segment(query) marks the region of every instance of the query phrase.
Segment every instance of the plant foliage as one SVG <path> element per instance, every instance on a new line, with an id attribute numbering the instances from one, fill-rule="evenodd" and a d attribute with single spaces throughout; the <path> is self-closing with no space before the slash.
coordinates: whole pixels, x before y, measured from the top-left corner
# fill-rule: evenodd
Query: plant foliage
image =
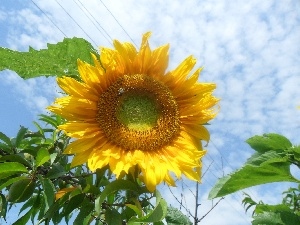
<path id="1" fill-rule="evenodd" d="M 284 136 L 277 134 L 266 134 L 262 136 L 255 136 L 247 140 L 247 143 L 256 151 L 241 168 L 229 175 L 219 179 L 209 194 L 209 198 L 215 198 L 224 196 L 241 190 L 245 188 L 272 182 L 283 182 L 287 181 L 291 182 L 300 183 L 300 181 L 291 175 L 290 170 L 290 165 L 295 165 L 300 169 L 300 150 L 299 146 L 295 146 Z M 252 207 L 254 207 L 252 225 L 260 225 L 264 224 L 269 225 L 296 225 L 300 224 L 300 184 L 297 188 L 291 188 L 283 193 L 284 196 L 281 204 L 273 205 L 266 204 L 261 201 L 257 203 L 247 194 L 243 201 L 243 203 L 247 211 Z"/>
<path id="2" fill-rule="evenodd" d="M 40 76 L 61 76 L 65 75 L 67 76 L 78 77 L 77 62 L 78 58 L 89 63 L 92 63 L 91 53 L 98 54 L 97 52 L 90 43 L 83 39 L 74 37 L 75 38 L 66 38 L 61 42 L 56 43 L 58 44 L 48 44 L 46 49 L 36 50 L 30 47 L 28 52 L 22 52 L 16 51 L 9 49 L 0 47 L 0 71 L 7 69 L 14 71 L 21 77 L 25 79 L 32 78 Z"/>

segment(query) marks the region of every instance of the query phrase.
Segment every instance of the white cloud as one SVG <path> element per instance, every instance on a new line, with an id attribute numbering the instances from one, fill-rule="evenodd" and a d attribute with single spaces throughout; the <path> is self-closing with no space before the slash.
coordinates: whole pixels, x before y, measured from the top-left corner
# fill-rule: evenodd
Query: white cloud
<path id="1" fill-rule="evenodd" d="M 34 79 L 24 80 L 14 73 L 5 70 L 0 77 L 0 81 L 2 85 L 9 86 L 12 88 L 11 92 L 16 96 L 16 100 L 26 106 L 28 110 L 32 111 L 35 115 L 46 112 L 46 107 L 50 105 L 54 100 L 54 98 L 60 96 L 59 90 L 60 90 L 56 84 L 54 78 L 48 78 L 42 77 Z"/>

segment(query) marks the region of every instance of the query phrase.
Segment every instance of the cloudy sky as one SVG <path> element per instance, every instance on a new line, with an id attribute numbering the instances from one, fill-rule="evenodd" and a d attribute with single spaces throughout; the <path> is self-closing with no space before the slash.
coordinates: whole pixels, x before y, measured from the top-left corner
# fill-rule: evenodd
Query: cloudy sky
<path id="1" fill-rule="evenodd" d="M 207 194 L 218 178 L 241 166 L 253 152 L 243 141 L 256 134 L 274 132 L 283 134 L 294 143 L 299 143 L 300 111 L 296 109 L 300 104 L 300 2 L 296 0 L 277 1 L 273 0 L 254 0 L 250 1 L 240 0 L 208 0 L 204 1 L 192 0 L 183 1 L 165 0 L 141 1 L 125 0 L 91 0 L 87 1 L 79 0 L 1 0 L 0 11 L 0 46 L 22 51 L 28 51 L 28 46 L 38 49 L 45 48 L 47 43 L 56 43 L 66 37 L 84 37 L 96 47 L 101 46 L 111 47 L 112 39 L 134 42 L 139 47 L 142 34 L 149 30 L 153 32 L 150 43 L 153 48 L 167 43 L 171 44 L 169 69 L 172 69 L 185 58 L 193 54 L 198 60 L 197 67 L 204 66 L 204 70 L 200 78 L 201 81 L 214 82 L 218 85 L 215 95 L 221 98 L 219 115 L 210 125 L 211 141 L 207 147 L 208 153 L 204 160 L 204 171 L 207 171 L 200 186 L 200 206 L 198 215 L 203 216 L 211 207 L 213 202 L 207 200 Z M 15 136 L 20 124 L 33 129 L 32 121 L 37 119 L 37 114 L 46 112 L 45 108 L 60 94 L 53 78 L 41 78 L 24 81 L 11 71 L 1 71 L 0 76 L 0 101 L 1 105 L 0 130 L 11 136 Z M 226 197 L 201 223 L 208 225 L 243 225 L 250 224 L 250 216 L 246 215 L 241 204 L 242 194 L 238 194 Z M 275 184 L 247 190 L 255 199 L 271 203 L 280 201 L 282 192 L 290 185 Z M 179 200 L 182 192 L 189 211 L 194 212 L 194 203 L 195 184 L 185 181 L 171 190 Z M 169 203 L 175 205 L 176 201 L 167 187 L 162 185 L 160 189 Z"/>

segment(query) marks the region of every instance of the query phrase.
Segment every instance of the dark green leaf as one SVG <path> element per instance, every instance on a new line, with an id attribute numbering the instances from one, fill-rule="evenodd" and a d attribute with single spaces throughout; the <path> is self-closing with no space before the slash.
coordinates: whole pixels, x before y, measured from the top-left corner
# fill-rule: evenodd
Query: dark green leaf
<path id="1" fill-rule="evenodd" d="M 28 179 L 28 177 L 26 176 L 21 176 L 19 177 L 20 176 L 16 177 L 10 179 L 3 183 L 2 182 L 0 186 L 0 190 L 1 190 L 6 187 L 12 184 L 17 181 L 24 179 Z"/>
<path id="2" fill-rule="evenodd" d="M 110 194 L 120 190 L 130 190 L 135 192 L 139 192 L 139 187 L 134 183 L 130 181 L 126 180 L 115 180 L 107 185 L 101 194 L 95 201 L 95 209 L 97 213 L 100 213 L 102 204 L 104 201 Z"/>
<path id="3" fill-rule="evenodd" d="M 58 164 L 53 164 L 51 167 L 51 168 L 47 174 L 46 177 L 50 179 L 58 178 L 59 177 L 65 174 L 66 174 L 66 172 L 63 166 L 62 166 Z"/>
<path id="4" fill-rule="evenodd" d="M 263 136 L 259 136 L 257 135 L 253 137 L 250 138 L 246 141 L 251 147 L 252 148 L 258 152 L 263 153 L 267 151 L 273 150 L 277 151 L 282 152 L 286 149 L 292 146 L 292 144 L 287 138 L 283 136 L 278 134 L 271 133 L 269 134 L 264 134 Z"/>
<path id="5" fill-rule="evenodd" d="M 91 213 L 93 212 L 94 206 L 91 202 L 86 199 L 85 199 L 80 209 L 79 213 L 74 221 L 73 225 L 84 225 L 88 224 L 87 222 L 89 219 Z"/>
<path id="6" fill-rule="evenodd" d="M 262 184 L 282 181 L 295 182 L 300 182 L 292 176 L 290 172 L 288 163 L 273 163 L 271 164 L 264 164 L 260 166 L 255 166 L 247 164 L 243 167 L 232 174 L 226 176 L 218 180 L 216 185 L 212 188 L 209 194 L 209 199 L 211 199 L 224 196 L 249 187 Z"/>
<path id="7" fill-rule="evenodd" d="M 23 202 L 30 198 L 32 195 L 34 191 L 35 187 L 35 181 L 29 178 L 25 179 L 23 179 L 15 182 L 11 185 L 9 189 L 8 200 L 10 202 Z"/>
<path id="8" fill-rule="evenodd" d="M 33 210 L 34 209 L 30 209 L 28 212 L 21 217 L 15 222 L 11 225 L 26 225 L 28 221 L 30 218 L 31 214 Z"/>
<path id="9" fill-rule="evenodd" d="M 49 207 L 53 204 L 55 196 L 55 189 L 53 184 L 50 179 L 46 178 L 42 178 L 41 176 L 38 176 L 41 183 L 44 191 L 43 192 L 44 197 L 45 201 L 45 208 L 47 211 Z"/>
<path id="10" fill-rule="evenodd" d="M 78 58 L 89 63 L 92 63 L 91 52 L 96 53 L 91 44 L 85 40 L 81 38 L 65 38 L 63 41 L 56 44 L 48 44 L 48 49 L 36 50 L 32 48 L 29 49 L 29 52 L 21 52 L 15 51 L 5 48 L 0 48 L 0 71 L 7 69 L 15 71 L 18 75 L 25 79 L 31 78 L 44 75 L 49 76 L 61 76 L 65 74 L 68 76 L 78 76 L 77 63 Z"/>
<path id="11" fill-rule="evenodd" d="M 80 194 L 76 195 L 70 199 L 69 203 L 64 207 L 63 211 L 63 215 L 66 216 L 71 213 L 74 209 L 79 208 L 83 201 L 85 197 L 85 194 Z"/>
<path id="12" fill-rule="evenodd" d="M 121 215 L 116 209 L 112 208 L 108 208 L 107 210 L 106 208 L 105 215 L 105 220 L 108 225 L 122 225 L 122 219 Z"/>
<path id="13" fill-rule="evenodd" d="M 37 195 L 35 195 L 33 196 L 24 203 L 19 212 L 19 215 L 26 209 L 33 206 L 37 198 Z"/>
<path id="14" fill-rule="evenodd" d="M 23 140 L 24 136 L 28 129 L 22 126 L 21 127 L 17 134 L 15 141 L 15 147 L 19 148 L 17 147 L 19 147 L 22 140 Z"/>
<path id="15" fill-rule="evenodd" d="M 57 214 L 60 207 L 60 202 L 58 201 L 57 200 L 54 204 L 50 205 L 48 210 L 47 211 L 44 216 L 44 219 L 51 219 L 56 212 Z"/>
<path id="16" fill-rule="evenodd" d="M 25 172 L 29 172 L 28 171 L 25 166 L 17 162 L 3 162 L 5 163 L 0 163 L 0 179 L 2 179 L 10 176 L 14 174 Z"/>
<path id="17" fill-rule="evenodd" d="M 156 205 L 154 209 L 149 212 L 148 213 L 146 216 L 140 217 L 139 218 L 133 217 L 128 221 L 128 225 L 133 225 L 138 223 L 138 224 L 142 222 L 146 223 L 146 222 L 150 223 L 162 221 L 165 217 L 167 213 L 167 205 L 166 201 L 162 198 L 158 191 L 156 191 Z"/>
<path id="18" fill-rule="evenodd" d="M 8 203 L 5 196 L 1 193 L 0 194 L 0 199 L 1 197 L 0 202 L 1 202 L 0 207 L 0 219 L 1 217 L 5 219 L 6 219 L 7 207 Z"/>

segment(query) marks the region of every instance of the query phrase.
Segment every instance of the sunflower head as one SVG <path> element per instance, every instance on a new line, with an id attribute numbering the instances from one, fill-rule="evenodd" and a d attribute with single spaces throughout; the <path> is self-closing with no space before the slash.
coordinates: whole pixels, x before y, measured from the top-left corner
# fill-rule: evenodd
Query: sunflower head
<path id="1" fill-rule="evenodd" d="M 148 41 L 151 33 L 145 33 L 139 51 L 130 43 L 122 43 L 114 40 L 114 49 L 100 48 L 100 60 L 93 54 L 94 66 L 78 60 L 78 68 L 82 81 L 79 82 L 69 77 L 57 78 L 58 84 L 68 96 L 56 99 L 53 106 L 48 107 L 49 110 L 65 118 L 69 121 L 58 128 L 64 130 L 68 136 L 76 139 L 66 148 L 65 153 L 75 155 L 72 162 L 72 166 L 77 166 L 86 162 L 92 171 L 108 165 L 113 173 L 118 177 L 129 173 L 138 174 L 149 190 L 154 191 L 156 186 L 163 181 L 170 185 L 175 185 L 174 174 L 178 179 L 183 174 L 190 179 L 200 182 L 201 157 L 206 153 L 202 148 L 201 141 L 209 141 L 209 133 L 203 125 L 216 116 L 213 106 L 219 101 L 212 94 L 216 84 L 197 82 L 201 69 L 191 72 L 197 61 L 191 56 L 185 59 L 176 69 L 166 72 L 168 65 L 168 44 L 151 51 Z"/>

